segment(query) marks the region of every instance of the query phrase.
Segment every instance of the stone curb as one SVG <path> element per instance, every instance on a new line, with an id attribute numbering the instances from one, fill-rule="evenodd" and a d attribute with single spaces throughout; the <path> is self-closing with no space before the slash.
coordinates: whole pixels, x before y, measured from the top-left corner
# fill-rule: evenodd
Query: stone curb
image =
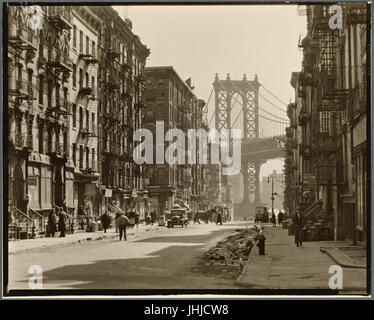
<path id="1" fill-rule="evenodd" d="M 326 254 L 334 261 L 339 265 L 343 267 L 350 268 L 366 269 L 366 266 L 357 264 L 350 258 L 337 248 L 329 248 L 321 247 L 320 250 L 321 252 Z"/>

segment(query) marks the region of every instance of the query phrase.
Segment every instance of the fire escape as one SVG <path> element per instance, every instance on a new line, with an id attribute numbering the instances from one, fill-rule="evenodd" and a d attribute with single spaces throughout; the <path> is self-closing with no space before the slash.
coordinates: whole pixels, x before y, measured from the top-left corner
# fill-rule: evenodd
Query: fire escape
<path id="1" fill-rule="evenodd" d="M 32 128 L 33 100 L 36 100 L 35 95 L 36 88 L 32 81 L 32 76 L 27 75 L 27 78 L 23 77 L 23 73 L 18 70 L 18 74 L 16 78 L 12 73 L 9 79 L 9 86 L 8 93 L 10 100 L 14 102 L 14 104 L 9 104 L 10 107 L 14 106 L 14 109 L 10 108 L 9 110 L 10 116 L 15 116 L 16 120 L 16 127 L 14 139 L 9 134 L 10 140 L 10 150 L 13 150 L 17 152 L 24 152 L 29 153 L 32 149 L 32 137 L 31 132 Z M 14 59 L 14 63 L 11 64 L 15 67 L 18 66 L 20 60 L 25 53 L 26 63 L 35 56 L 38 44 L 36 33 L 19 20 L 17 23 L 14 33 L 9 35 L 9 52 L 13 53 Z M 21 123 L 22 115 L 20 108 L 22 106 L 27 108 L 28 117 L 26 117 L 27 125 L 27 133 L 22 133 Z M 26 104 L 22 103 L 26 101 Z"/>
<path id="2" fill-rule="evenodd" d="M 337 68 L 337 56 L 339 49 L 343 44 L 344 35 L 342 30 L 337 29 L 333 30 L 329 28 L 329 21 L 328 6 L 317 6 L 313 22 L 312 31 L 312 40 L 318 43 L 319 51 L 319 83 L 317 89 L 317 105 L 312 107 L 315 109 L 312 115 L 312 144 L 316 156 L 317 180 L 319 185 L 326 186 L 337 186 L 343 184 L 343 175 L 341 162 L 342 154 L 341 133 L 345 109 L 349 94 L 349 90 L 338 87 L 337 82 L 338 73 Z"/>

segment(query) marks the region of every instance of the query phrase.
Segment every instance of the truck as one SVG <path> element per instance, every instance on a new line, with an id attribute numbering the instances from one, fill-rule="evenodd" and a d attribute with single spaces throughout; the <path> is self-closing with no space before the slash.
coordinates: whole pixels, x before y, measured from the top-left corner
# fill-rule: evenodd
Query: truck
<path id="1" fill-rule="evenodd" d="M 263 206 L 259 206 L 255 208 L 255 222 L 269 223 L 269 216 L 267 207 Z"/>
<path id="2" fill-rule="evenodd" d="M 187 213 L 187 209 L 185 208 L 174 208 L 170 210 L 170 215 L 169 213 L 166 217 L 166 224 L 168 228 L 173 227 L 176 225 L 178 225 L 182 227 L 187 227 L 188 222 Z"/>

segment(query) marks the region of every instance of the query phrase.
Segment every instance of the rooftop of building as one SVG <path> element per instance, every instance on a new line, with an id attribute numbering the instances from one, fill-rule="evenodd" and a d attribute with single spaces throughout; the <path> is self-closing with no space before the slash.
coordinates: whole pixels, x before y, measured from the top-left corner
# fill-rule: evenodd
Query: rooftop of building
<path id="1" fill-rule="evenodd" d="M 151 67 L 146 67 L 144 70 L 144 72 L 161 71 L 167 71 L 171 73 L 175 76 L 176 76 L 179 81 L 184 85 L 193 96 L 197 99 L 197 98 L 191 87 L 185 82 L 187 81 L 182 80 L 182 79 L 176 71 L 173 66 L 153 66 Z"/>

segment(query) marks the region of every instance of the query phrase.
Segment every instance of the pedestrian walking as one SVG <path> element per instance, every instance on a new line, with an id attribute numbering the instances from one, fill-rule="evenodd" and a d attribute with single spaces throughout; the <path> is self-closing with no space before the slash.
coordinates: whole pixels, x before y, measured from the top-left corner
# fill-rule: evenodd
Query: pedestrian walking
<path id="1" fill-rule="evenodd" d="M 48 219 L 48 226 L 47 224 L 48 230 L 48 234 L 50 237 L 54 237 L 57 230 L 56 223 L 56 216 L 54 211 L 53 211 L 49 214 Z"/>
<path id="2" fill-rule="evenodd" d="M 295 235 L 295 242 L 297 246 L 298 247 L 302 245 L 303 236 L 304 226 L 304 221 L 303 217 L 298 210 L 297 212 L 293 219 L 293 223 Z"/>
<path id="3" fill-rule="evenodd" d="M 135 224 L 137 228 L 139 227 L 139 223 L 140 217 L 139 213 L 136 211 L 135 214 Z"/>
<path id="4" fill-rule="evenodd" d="M 123 236 L 124 238 L 125 242 L 127 239 L 126 233 L 126 229 L 129 224 L 129 220 L 125 215 L 124 213 L 120 213 L 119 219 L 118 219 L 119 237 L 120 242 L 121 241 Z"/>
<path id="5" fill-rule="evenodd" d="M 278 219 L 279 227 L 282 223 L 283 219 L 283 215 L 282 211 L 279 211 L 278 215 Z"/>
<path id="6" fill-rule="evenodd" d="M 150 216 L 151 215 L 147 212 L 145 216 L 145 219 L 146 225 L 149 225 L 151 220 Z"/>
<path id="7" fill-rule="evenodd" d="M 66 214 L 65 213 L 62 209 L 63 208 L 59 208 L 59 219 L 58 223 L 59 227 L 60 235 L 59 237 L 65 237 L 66 226 L 65 219 Z"/>
<path id="8" fill-rule="evenodd" d="M 119 211 L 117 211 L 115 215 L 115 232 L 117 233 L 119 232 L 118 221 L 120 217 L 121 212 Z"/>
<path id="9" fill-rule="evenodd" d="M 219 212 L 217 213 L 216 224 L 218 224 L 222 225 L 222 216 L 221 212 Z"/>
<path id="10" fill-rule="evenodd" d="M 273 226 L 274 227 L 276 227 L 276 217 L 274 212 L 273 211 L 271 219 Z"/>
<path id="11" fill-rule="evenodd" d="M 84 209 L 82 204 L 80 204 L 78 208 L 78 214 L 79 222 L 81 230 L 84 230 Z"/>
<path id="12" fill-rule="evenodd" d="M 151 225 L 153 225 L 155 221 L 155 212 L 153 211 L 151 211 L 150 217 L 151 221 Z"/>
<path id="13" fill-rule="evenodd" d="M 107 230 L 110 226 L 110 224 L 111 220 L 109 214 L 107 212 L 103 212 L 105 213 L 101 216 L 101 221 L 104 231 L 105 234 Z"/>

